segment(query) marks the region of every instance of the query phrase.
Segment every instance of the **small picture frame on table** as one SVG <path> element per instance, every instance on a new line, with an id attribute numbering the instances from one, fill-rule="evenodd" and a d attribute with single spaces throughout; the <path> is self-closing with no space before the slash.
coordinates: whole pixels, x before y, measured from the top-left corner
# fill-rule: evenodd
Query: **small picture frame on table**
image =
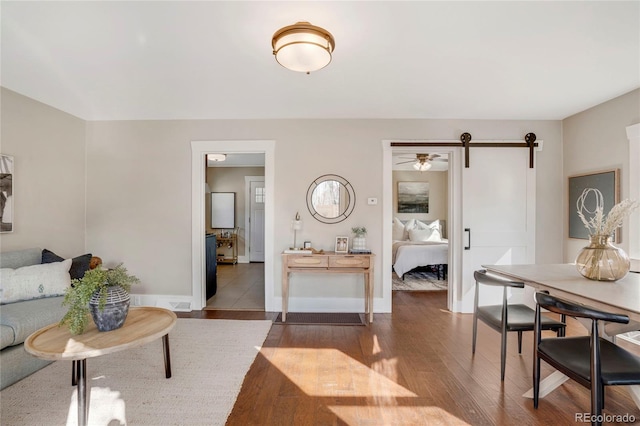
<path id="1" fill-rule="evenodd" d="M 336 237 L 335 246 L 335 253 L 341 254 L 345 254 L 348 253 L 348 243 L 349 237 L 345 236 L 338 236 Z"/>

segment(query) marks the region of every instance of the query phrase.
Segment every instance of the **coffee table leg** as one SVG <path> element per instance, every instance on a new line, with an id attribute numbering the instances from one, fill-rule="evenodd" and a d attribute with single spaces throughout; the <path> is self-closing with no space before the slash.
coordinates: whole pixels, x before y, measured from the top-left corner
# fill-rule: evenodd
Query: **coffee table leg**
<path id="1" fill-rule="evenodd" d="M 162 339 L 163 343 L 163 348 L 165 367 L 165 372 L 166 378 L 171 378 L 172 375 L 171 370 L 170 353 L 169 338 L 167 333 L 166 335 L 164 335 Z"/>
<path id="2" fill-rule="evenodd" d="M 78 426 L 86 426 L 87 422 L 88 414 L 87 398 L 86 375 L 86 358 L 81 360 L 75 361 L 77 369 L 77 377 L 78 411 Z"/>

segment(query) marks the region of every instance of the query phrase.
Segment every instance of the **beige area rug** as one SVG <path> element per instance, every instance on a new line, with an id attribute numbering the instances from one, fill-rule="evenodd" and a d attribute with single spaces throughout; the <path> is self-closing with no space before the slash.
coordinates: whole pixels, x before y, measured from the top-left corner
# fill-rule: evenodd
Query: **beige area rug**
<path id="1" fill-rule="evenodd" d="M 430 272 L 410 272 L 405 274 L 404 281 L 394 272 L 392 272 L 392 290 L 401 291 L 425 291 L 448 290 L 448 280 L 438 280 L 435 274 Z"/>
<path id="2" fill-rule="evenodd" d="M 141 347 L 87 360 L 87 385 L 90 389 L 88 425 L 224 425 L 233 407 L 244 378 L 260 349 L 272 325 L 270 320 L 225 320 L 179 319 L 169 335 L 172 370 L 172 378 L 166 380 L 161 338 Z M 0 425 L 77 425 L 77 403 L 75 387 L 71 386 L 71 361 L 58 361 L 0 392 L 1 405 Z"/>

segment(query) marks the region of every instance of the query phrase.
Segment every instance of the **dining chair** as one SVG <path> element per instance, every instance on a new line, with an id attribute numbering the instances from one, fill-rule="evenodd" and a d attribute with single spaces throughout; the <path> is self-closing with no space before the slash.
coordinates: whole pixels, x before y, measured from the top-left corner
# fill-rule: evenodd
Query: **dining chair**
<path id="1" fill-rule="evenodd" d="M 552 296 L 546 293 L 539 292 L 535 294 L 536 304 L 536 316 L 534 348 L 533 388 L 534 398 L 534 407 L 538 408 L 540 384 L 540 360 L 543 360 L 559 371 L 591 391 L 591 418 L 596 420 L 592 424 L 601 425 L 602 413 L 605 397 L 605 386 L 640 384 L 640 358 L 621 347 L 599 336 L 599 327 L 600 321 L 625 324 L 629 322 L 628 316 L 604 311 L 595 308 Z M 552 312 L 591 320 L 590 336 L 549 338 L 541 339 L 541 312 L 543 308 Z"/>
<path id="2" fill-rule="evenodd" d="M 473 273 L 476 281 L 474 304 L 473 331 L 472 353 L 475 354 L 477 335 L 477 321 L 481 320 L 490 327 L 501 333 L 501 380 L 504 381 L 506 360 L 507 332 L 518 332 L 518 353 L 521 354 L 522 346 L 522 332 L 534 330 L 535 312 L 532 308 L 523 304 L 508 304 L 507 299 L 509 288 L 524 288 L 524 282 L 511 281 L 488 275 L 486 270 L 478 270 Z M 503 288 L 501 305 L 489 305 L 479 306 L 480 285 L 499 287 Z M 564 335 L 566 323 L 544 316 L 540 318 L 542 329 L 555 331 L 559 337 Z"/>

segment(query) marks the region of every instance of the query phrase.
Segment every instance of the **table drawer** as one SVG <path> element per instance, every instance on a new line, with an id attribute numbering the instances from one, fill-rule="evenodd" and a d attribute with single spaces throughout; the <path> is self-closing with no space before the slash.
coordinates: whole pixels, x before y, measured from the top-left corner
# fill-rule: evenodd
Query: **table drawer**
<path id="1" fill-rule="evenodd" d="M 334 268 L 368 268 L 370 265 L 370 258 L 363 256 L 343 255 L 339 256 L 338 255 L 334 256 L 329 256 L 329 267 Z"/>
<path id="2" fill-rule="evenodd" d="M 287 264 L 290 267 L 318 268 L 328 268 L 328 260 L 326 256 L 319 256 L 297 255 L 289 256 Z"/>

